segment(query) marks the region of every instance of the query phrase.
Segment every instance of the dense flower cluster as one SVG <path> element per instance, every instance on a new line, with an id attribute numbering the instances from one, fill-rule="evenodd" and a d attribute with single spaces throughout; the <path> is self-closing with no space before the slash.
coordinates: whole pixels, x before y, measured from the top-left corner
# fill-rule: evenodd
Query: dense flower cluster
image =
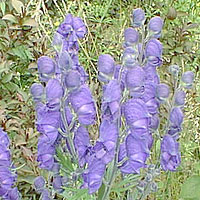
<path id="1" fill-rule="evenodd" d="M 140 173 L 140 169 L 147 167 L 146 163 L 153 145 L 153 138 L 154 134 L 158 129 L 160 121 L 159 116 L 159 106 L 170 99 L 170 87 L 164 83 L 160 83 L 160 79 L 156 69 L 162 65 L 162 54 L 163 48 L 159 39 L 163 25 L 163 20 L 159 17 L 152 17 L 146 27 L 145 22 L 145 12 L 141 9 L 135 9 L 133 12 L 132 28 L 127 28 L 124 32 L 124 39 L 122 61 L 121 65 L 117 64 L 111 55 L 107 54 L 100 55 L 98 61 L 98 78 L 102 83 L 101 115 L 99 129 L 99 138 L 95 141 L 91 142 L 88 126 L 94 124 L 96 120 L 96 106 L 89 88 L 86 83 L 87 77 L 83 67 L 80 65 L 78 56 L 79 46 L 78 39 L 83 38 L 86 33 L 86 27 L 81 19 L 68 14 L 54 36 L 53 45 L 56 51 L 56 55 L 55 59 L 45 56 L 38 58 L 38 70 L 41 83 L 34 83 L 31 88 L 31 92 L 36 105 L 37 119 L 36 123 L 37 129 L 41 134 L 38 143 L 38 161 L 41 168 L 50 170 L 54 173 L 52 184 L 55 191 L 61 193 L 66 183 L 66 178 L 59 175 L 60 167 L 55 157 L 56 151 L 56 147 L 63 147 L 63 139 L 66 143 L 63 151 L 69 155 L 70 161 L 77 167 L 74 172 L 68 172 L 69 180 L 73 182 L 82 178 L 81 188 L 87 188 L 90 194 L 94 193 L 101 187 L 106 170 L 108 166 L 112 162 L 113 168 L 109 168 L 111 171 L 110 179 L 104 193 L 106 198 L 111 184 L 117 170 L 120 170 L 122 174 L 136 174 Z M 164 170 L 169 170 L 173 171 L 180 165 L 180 157 L 178 139 L 178 134 L 181 130 L 181 126 L 183 121 L 183 113 L 182 109 L 184 105 L 186 95 L 183 88 L 191 88 L 194 77 L 193 72 L 185 72 L 181 79 L 182 83 L 182 88 L 175 88 L 175 92 L 170 110 L 166 133 L 163 137 L 161 144 L 161 165 Z M 45 187 L 45 182 L 42 177 L 38 177 L 35 181 L 35 189 L 42 195 L 42 199 L 50 199 L 48 191 Z M 176 78 L 178 78 L 179 68 L 175 65 L 170 67 L 170 73 Z M 154 167 L 155 175 L 158 170 Z M 147 177 L 148 183 L 152 182 Z"/>
<path id="2" fill-rule="evenodd" d="M 0 197 L 4 198 L 2 199 L 5 200 L 19 200 L 20 198 L 19 193 L 17 187 L 12 188 L 16 180 L 17 176 L 15 172 L 14 173 L 14 168 L 11 162 L 10 156 L 11 157 L 9 149 L 9 146 L 10 142 L 7 133 L 5 132 L 0 128 Z"/>

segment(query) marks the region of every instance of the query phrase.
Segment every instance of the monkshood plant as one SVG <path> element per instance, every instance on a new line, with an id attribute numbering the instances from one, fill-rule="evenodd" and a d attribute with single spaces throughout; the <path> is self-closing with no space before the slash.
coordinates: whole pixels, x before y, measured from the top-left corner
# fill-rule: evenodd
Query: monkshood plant
<path id="1" fill-rule="evenodd" d="M 95 141 L 91 140 L 88 127 L 96 122 L 96 114 L 97 108 L 87 83 L 88 76 L 80 64 L 78 56 L 79 48 L 78 40 L 84 37 L 87 31 L 82 19 L 68 14 L 54 35 L 53 43 L 56 53 L 55 59 L 45 56 L 38 58 L 38 70 L 41 83 L 34 83 L 31 88 L 31 93 L 35 102 L 37 117 L 36 125 L 40 135 L 38 143 L 38 155 L 37 159 L 41 168 L 49 171 L 48 182 L 41 175 L 34 181 L 34 187 L 43 200 L 64 197 L 68 199 L 109 199 L 110 194 L 114 194 L 114 199 L 144 199 L 150 192 L 158 190 L 154 178 L 160 174 L 161 168 L 165 171 L 175 171 L 180 164 L 181 160 L 178 140 L 183 120 L 183 109 L 186 94 L 184 90 L 191 88 L 194 78 L 193 71 L 186 72 L 181 76 L 179 67 L 175 65 L 169 67 L 173 82 L 172 95 L 168 85 L 161 83 L 156 68 L 162 65 L 162 45 L 159 40 L 163 24 L 163 20 L 159 17 L 153 17 L 146 25 L 144 11 L 140 9 L 134 9 L 132 17 L 132 27 L 125 30 L 124 35 L 125 39 L 121 65 L 116 64 L 112 56 L 107 54 L 100 55 L 98 61 L 98 77 L 103 87 L 101 110 L 101 116 L 99 128 L 99 138 Z M 151 163 L 150 156 L 152 147 L 157 140 L 161 142 L 160 152 L 158 154 L 156 163 Z M 161 105 L 166 107 L 168 111 L 165 126 L 160 129 L 160 116 L 164 114 L 158 112 Z"/>

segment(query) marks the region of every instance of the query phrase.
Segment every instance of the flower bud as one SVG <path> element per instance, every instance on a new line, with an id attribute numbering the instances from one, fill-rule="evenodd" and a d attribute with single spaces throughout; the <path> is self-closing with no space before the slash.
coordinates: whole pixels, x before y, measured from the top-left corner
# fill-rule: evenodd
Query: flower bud
<path id="1" fill-rule="evenodd" d="M 138 54 L 137 53 L 132 47 L 126 47 L 123 54 L 123 58 L 124 66 L 128 67 L 126 68 L 131 68 L 135 66 L 136 66 L 137 62 L 137 58 L 136 60 Z"/>
<path id="2" fill-rule="evenodd" d="M 62 186 L 62 177 L 61 176 L 57 176 L 53 178 L 53 184 L 52 184 L 54 189 L 58 191 L 58 192 L 62 192 L 63 191 Z"/>
<path id="3" fill-rule="evenodd" d="M 177 13 L 175 8 L 171 7 L 170 7 L 168 11 L 167 18 L 171 20 L 173 20 L 177 17 Z"/>
<path id="4" fill-rule="evenodd" d="M 44 189 L 45 187 L 45 181 L 43 177 L 41 176 L 37 176 L 39 177 L 35 178 L 34 182 L 34 186 L 37 192 L 41 193 Z"/>
<path id="5" fill-rule="evenodd" d="M 178 65 L 172 65 L 170 66 L 169 67 L 169 73 L 174 76 L 178 76 L 180 69 Z"/>
<path id="6" fill-rule="evenodd" d="M 129 46 L 133 44 L 138 42 L 139 38 L 139 34 L 135 29 L 131 28 L 127 28 L 124 32 L 125 41 L 128 47 Z"/>
<path id="7" fill-rule="evenodd" d="M 194 77 L 195 79 L 194 74 L 192 71 L 188 71 L 184 73 L 183 74 L 181 79 L 182 81 L 185 85 L 184 84 L 185 88 L 190 89 L 191 88 L 194 81 Z"/>
<path id="8" fill-rule="evenodd" d="M 71 70 L 68 72 L 67 73 L 65 77 L 65 84 L 67 88 L 78 88 L 80 86 L 81 82 L 81 77 L 79 72 L 75 70 Z"/>
<path id="9" fill-rule="evenodd" d="M 141 67 L 137 66 L 138 67 L 134 67 L 134 68 L 129 70 L 126 74 L 126 76 L 125 80 L 127 88 L 134 88 L 141 87 L 143 85 L 145 76 L 144 70 Z"/>
<path id="10" fill-rule="evenodd" d="M 142 24 L 143 26 L 143 24 L 145 20 L 145 15 L 144 11 L 140 8 L 136 8 L 138 9 L 134 9 L 133 12 L 132 16 L 133 18 L 133 27 L 140 27 Z"/>
<path id="11" fill-rule="evenodd" d="M 40 101 L 41 100 L 44 93 L 44 89 L 43 85 L 38 83 L 33 83 L 35 84 L 32 84 L 30 91 L 33 97 L 34 101 Z"/>
<path id="12" fill-rule="evenodd" d="M 46 56 L 42 56 L 38 59 L 37 63 L 38 65 L 38 69 L 39 73 L 44 74 L 49 74 L 47 75 L 54 73 L 55 71 L 55 64 L 54 62 L 50 57 Z"/>
<path id="13" fill-rule="evenodd" d="M 153 32 L 155 37 L 158 38 L 160 37 L 160 35 L 163 25 L 163 20 L 159 17 L 158 16 L 151 18 L 151 20 L 149 22 L 148 26 L 149 30 Z"/>
<path id="14" fill-rule="evenodd" d="M 102 54 L 104 55 L 100 55 L 98 59 L 98 68 L 99 72 L 100 72 L 106 75 L 112 76 L 114 72 L 115 62 L 112 56 L 108 54 Z"/>
<path id="15" fill-rule="evenodd" d="M 186 94 L 183 90 L 180 90 L 176 92 L 175 95 L 175 104 L 178 106 L 183 106 L 185 104 L 185 100 Z"/>
<path id="16" fill-rule="evenodd" d="M 158 99 L 162 101 L 163 100 L 164 100 L 169 97 L 169 86 L 165 84 L 159 84 L 158 86 L 157 84 L 156 91 L 156 95 Z"/>

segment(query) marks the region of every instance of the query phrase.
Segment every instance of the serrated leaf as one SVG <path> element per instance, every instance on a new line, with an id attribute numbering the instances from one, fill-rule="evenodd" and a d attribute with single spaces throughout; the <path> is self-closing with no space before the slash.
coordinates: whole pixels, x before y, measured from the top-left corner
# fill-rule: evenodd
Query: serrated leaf
<path id="1" fill-rule="evenodd" d="M 5 20 L 7 20 L 11 22 L 16 23 L 18 22 L 17 18 L 11 14 L 6 14 L 5 17 L 4 15 L 2 19 Z"/>
<path id="2" fill-rule="evenodd" d="M 24 20 L 22 25 L 25 26 L 37 27 L 38 25 L 38 23 L 34 20 L 36 19 L 29 18 Z"/>
<path id="3" fill-rule="evenodd" d="M 23 10 L 24 6 L 22 2 L 18 0 L 12 0 L 12 5 L 17 12 L 17 13 L 21 14 Z"/>
<path id="4" fill-rule="evenodd" d="M 10 81 L 12 79 L 13 75 L 11 72 L 6 74 L 5 74 L 2 79 L 1 81 L 4 83 L 6 83 Z"/>
<path id="5" fill-rule="evenodd" d="M 186 180 L 184 184 L 182 186 L 180 196 L 181 198 L 193 200 L 199 200 L 200 198 L 200 176 L 195 175 Z"/>

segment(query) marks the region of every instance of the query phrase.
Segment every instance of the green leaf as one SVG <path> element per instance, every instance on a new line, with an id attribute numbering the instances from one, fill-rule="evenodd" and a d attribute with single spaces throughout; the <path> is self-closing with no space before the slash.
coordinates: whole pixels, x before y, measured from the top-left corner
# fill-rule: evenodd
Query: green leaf
<path id="1" fill-rule="evenodd" d="M 14 92 L 18 90 L 19 89 L 18 85 L 14 84 L 16 83 L 11 82 L 7 82 L 5 85 L 5 86 L 10 92 Z"/>
<path id="2" fill-rule="evenodd" d="M 17 13 L 21 14 L 23 10 L 24 6 L 22 2 L 18 0 L 12 0 L 12 5 L 17 12 Z"/>
<path id="3" fill-rule="evenodd" d="M 0 2 L 0 7 L 3 14 L 4 16 L 5 14 L 5 8 L 6 10 L 5 2 Z"/>
<path id="4" fill-rule="evenodd" d="M 17 18 L 11 14 L 6 14 L 5 17 L 4 15 L 2 19 L 5 20 L 7 20 L 11 22 L 16 23 L 18 22 Z"/>
<path id="5" fill-rule="evenodd" d="M 102 200 L 104 194 L 105 188 L 105 183 L 104 185 L 103 183 L 98 191 L 98 196 L 97 200 Z"/>
<path id="6" fill-rule="evenodd" d="M 36 27 L 38 26 L 38 23 L 34 20 L 36 19 L 28 18 L 24 20 L 22 24 L 23 26 L 27 26 Z"/>
<path id="7" fill-rule="evenodd" d="M 196 200 L 200 200 L 200 176 L 195 175 L 186 180 L 184 184 L 182 186 L 180 197 L 185 199 Z"/>
<path id="8" fill-rule="evenodd" d="M 11 80 L 13 76 L 13 75 L 10 71 L 10 73 L 5 74 L 2 79 L 2 82 L 5 83 L 9 82 Z"/>

